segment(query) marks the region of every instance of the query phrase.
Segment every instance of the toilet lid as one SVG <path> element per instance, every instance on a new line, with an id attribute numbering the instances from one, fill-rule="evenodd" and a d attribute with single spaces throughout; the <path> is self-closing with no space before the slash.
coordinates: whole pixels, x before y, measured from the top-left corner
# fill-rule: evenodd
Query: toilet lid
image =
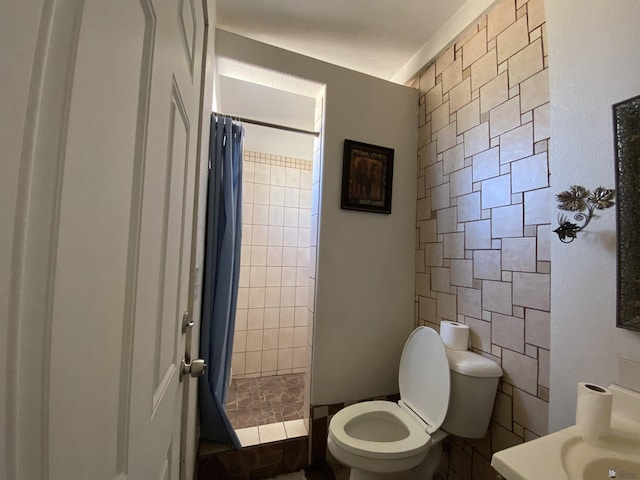
<path id="1" fill-rule="evenodd" d="M 448 407 L 450 392 L 450 371 L 444 344 L 435 330 L 422 326 L 414 330 L 406 342 L 401 356 L 399 372 L 399 386 L 401 399 L 418 415 L 429 425 L 426 432 L 431 433 L 438 429 L 445 419 Z"/>

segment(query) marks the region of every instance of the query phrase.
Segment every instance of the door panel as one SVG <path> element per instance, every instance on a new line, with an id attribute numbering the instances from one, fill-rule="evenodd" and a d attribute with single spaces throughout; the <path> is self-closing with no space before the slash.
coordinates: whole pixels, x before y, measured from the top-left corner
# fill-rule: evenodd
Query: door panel
<path id="1" fill-rule="evenodd" d="M 60 185 L 58 224 L 54 250 L 48 402 L 48 463 L 49 479 L 179 478 L 183 396 L 188 381 L 180 382 L 180 363 L 186 348 L 181 317 L 190 307 L 189 289 L 196 172 L 196 133 L 199 126 L 203 21 L 202 3 L 185 0 L 122 0 L 106 2 L 95 0 L 78 3 L 80 19 L 73 80 L 69 88 L 68 120 Z"/>

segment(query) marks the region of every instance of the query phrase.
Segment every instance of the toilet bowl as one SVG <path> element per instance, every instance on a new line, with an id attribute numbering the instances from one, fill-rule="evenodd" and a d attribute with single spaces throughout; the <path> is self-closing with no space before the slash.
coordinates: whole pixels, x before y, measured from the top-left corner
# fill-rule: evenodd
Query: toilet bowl
<path id="1" fill-rule="evenodd" d="M 492 407 L 498 379 L 502 374 L 500 367 L 492 361 L 471 352 L 452 357 L 435 330 L 427 327 L 419 327 L 409 336 L 402 353 L 399 371 L 399 386 L 401 398 L 398 403 L 383 401 L 367 401 L 348 406 L 335 414 L 330 423 L 327 443 L 330 453 L 340 462 L 351 467 L 351 480 L 415 479 L 428 480 L 432 478 L 440 461 L 442 441 L 448 434 L 439 428 L 446 422 L 452 425 L 459 423 L 449 419 L 447 414 L 451 397 L 451 362 L 455 362 L 462 355 L 464 359 L 465 370 L 455 378 L 454 388 L 459 389 L 460 378 L 474 375 L 474 380 L 487 379 L 473 384 L 474 391 L 483 389 L 493 393 L 490 402 Z M 463 432 L 449 431 L 454 434 L 466 433 L 477 434 L 484 427 L 483 437 L 490 413 L 483 404 L 481 411 L 475 408 L 473 414 L 481 417 L 478 424 L 474 419 L 471 431 L 466 424 Z M 459 401 L 464 411 L 467 404 Z M 457 406 L 455 416 L 461 415 Z M 462 393 L 469 394 L 468 388 Z"/>

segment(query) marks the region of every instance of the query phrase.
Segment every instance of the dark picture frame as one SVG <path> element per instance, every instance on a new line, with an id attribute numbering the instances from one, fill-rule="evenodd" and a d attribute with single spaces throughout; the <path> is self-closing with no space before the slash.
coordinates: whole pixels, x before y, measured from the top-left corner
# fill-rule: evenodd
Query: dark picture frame
<path id="1" fill-rule="evenodd" d="M 640 191 L 637 186 L 640 175 L 640 95 L 613 105 L 615 151 L 617 228 L 617 305 L 616 326 L 640 332 L 640 236 L 636 233 L 640 220 Z"/>
<path id="2" fill-rule="evenodd" d="M 390 214 L 391 210 L 393 174 L 394 149 L 345 139 L 344 144 L 341 207 L 343 209 Z"/>

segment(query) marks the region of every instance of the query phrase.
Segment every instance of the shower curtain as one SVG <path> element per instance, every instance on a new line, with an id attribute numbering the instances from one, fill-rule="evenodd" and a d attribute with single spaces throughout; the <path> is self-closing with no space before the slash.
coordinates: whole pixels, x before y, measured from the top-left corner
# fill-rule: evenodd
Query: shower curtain
<path id="1" fill-rule="evenodd" d="M 242 157 L 243 127 L 233 122 L 230 117 L 211 115 L 211 122 L 206 223 L 201 336 L 200 341 L 200 354 L 208 366 L 204 376 L 199 379 L 199 398 L 201 438 L 241 448 L 239 441 L 225 411 L 225 405 L 229 383 L 240 265 L 241 239 Z"/>

